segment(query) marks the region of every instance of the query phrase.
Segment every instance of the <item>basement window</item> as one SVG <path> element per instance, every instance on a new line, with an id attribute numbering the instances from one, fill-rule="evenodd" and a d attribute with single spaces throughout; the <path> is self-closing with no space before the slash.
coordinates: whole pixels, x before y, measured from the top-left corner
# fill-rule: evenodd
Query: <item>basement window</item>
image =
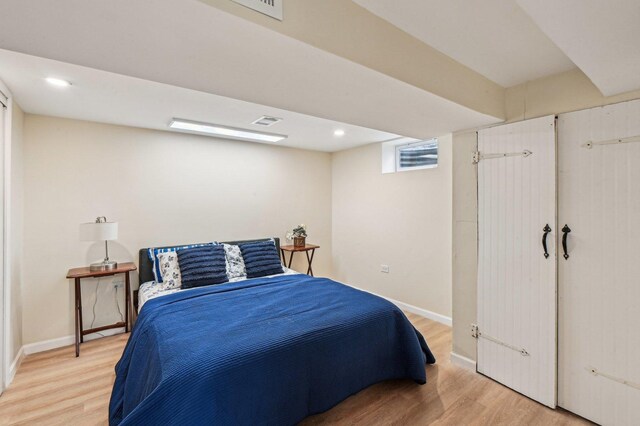
<path id="1" fill-rule="evenodd" d="M 395 153 L 396 171 L 403 171 L 424 169 L 437 167 L 438 163 L 438 141 L 435 137 L 434 139 L 419 141 L 395 146 Z"/>
<path id="2" fill-rule="evenodd" d="M 396 173 L 402 171 L 416 170 L 432 168 L 436 168 L 438 164 L 438 138 L 422 140 L 406 137 L 401 137 L 381 143 L 381 168 L 382 174 Z"/>

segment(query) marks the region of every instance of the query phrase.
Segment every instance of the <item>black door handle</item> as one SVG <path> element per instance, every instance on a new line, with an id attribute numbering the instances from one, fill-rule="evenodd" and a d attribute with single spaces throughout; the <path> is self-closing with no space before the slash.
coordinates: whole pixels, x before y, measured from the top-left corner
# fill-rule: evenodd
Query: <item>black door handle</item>
<path id="1" fill-rule="evenodd" d="M 570 257 L 567 251 L 567 237 L 571 230 L 566 223 L 565 225 L 562 229 L 563 234 L 562 241 L 562 245 L 564 253 L 563 256 L 566 260 Z"/>
<path id="2" fill-rule="evenodd" d="M 550 224 L 546 224 L 546 225 L 543 229 L 544 234 L 543 235 L 542 239 L 542 243 L 544 251 L 544 257 L 548 259 L 549 255 L 547 247 L 547 236 L 552 230 L 549 225 Z"/>

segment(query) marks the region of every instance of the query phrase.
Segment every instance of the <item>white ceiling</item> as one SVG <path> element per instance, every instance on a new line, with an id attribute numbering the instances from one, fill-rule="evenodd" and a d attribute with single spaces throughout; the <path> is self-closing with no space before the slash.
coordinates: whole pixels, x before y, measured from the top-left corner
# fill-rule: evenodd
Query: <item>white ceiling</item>
<path id="1" fill-rule="evenodd" d="M 417 138 L 425 138 L 445 134 L 452 131 L 495 123 L 501 120 L 474 111 L 380 73 L 195 0 L 113 0 L 107 1 L 61 0 L 46 2 L 39 0 L 3 0 L 0 22 L 0 48 L 14 51 L 240 100 Z M 111 96 L 108 105 L 114 115 L 122 102 Z M 111 89 L 121 97 L 127 92 L 117 85 Z"/>
<path id="2" fill-rule="evenodd" d="M 370 143 L 384 141 L 398 137 L 398 135 L 287 111 L 210 94 L 41 58 L 0 49 L 0 73 L 19 104 L 26 112 L 38 114 L 154 129 L 167 130 L 170 120 L 175 117 L 226 125 L 271 133 L 285 134 L 290 137 L 276 144 L 291 147 L 331 152 Z M 269 127 L 250 124 L 263 115 L 275 116 L 285 120 Z M 69 88 L 53 87 L 44 80 L 50 76 L 73 82 Z M 335 137 L 332 132 L 342 128 L 346 134 L 342 137 Z"/>
<path id="3" fill-rule="evenodd" d="M 640 0 L 518 0 L 518 2 L 537 24 L 592 81 L 606 97 L 640 88 Z"/>
<path id="4" fill-rule="evenodd" d="M 515 0 L 353 0 L 357 3 L 406 32 L 504 87 L 508 87 L 531 80 L 569 70 L 576 67 L 571 60 L 537 27 L 531 19 L 517 4 Z M 546 0 L 541 2 L 548 13 L 555 13 L 557 6 L 565 1 Z M 602 1 L 604 7 L 610 2 Z M 530 0 L 535 4 L 537 0 Z"/>

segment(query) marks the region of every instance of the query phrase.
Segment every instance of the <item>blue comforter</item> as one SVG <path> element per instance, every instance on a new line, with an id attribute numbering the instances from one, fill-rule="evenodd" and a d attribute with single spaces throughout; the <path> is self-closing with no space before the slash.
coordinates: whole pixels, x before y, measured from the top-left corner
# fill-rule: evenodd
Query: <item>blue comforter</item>
<path id="1" fill-rule="evenodd" d="M 152 299 L 144 305 L 120 360 L 116 366 L 116 377 L 109 407 L 110 425 L 196 425 L 200 424 L 241 425 L 282 425 L 293 424 L 312 414 L 325 411 L 349 396 L 374 383 L 393 378 L 409 378 L 421 384 L 426 382 L 424 363 L 436 362 L 422 336 L 413 327 L 398 307 L 383 299 L 324 278 L 314 278 L 301 275 L 288 275 L 199 288 Z"/>

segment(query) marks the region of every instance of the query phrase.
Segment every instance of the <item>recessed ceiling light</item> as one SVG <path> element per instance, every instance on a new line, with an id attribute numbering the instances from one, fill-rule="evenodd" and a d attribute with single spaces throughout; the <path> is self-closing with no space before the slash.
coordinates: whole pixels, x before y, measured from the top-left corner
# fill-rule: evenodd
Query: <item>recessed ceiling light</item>
<path id="1" fill-rule="evenodd" d="M 50 77 L 49 77 L 45 80 L 50 84 L 59 87 L 67 87 L 71 85 L 72 84 L 68 81 L 56 78 Z"/>
<path id="2" fill-rule="evenodd" d="M 215 124 L 199 122 L 175 118 L 170 122 L 169 127 L 176 130 L 193 133 L 204 134 L 229 139 L 234 139 L 261 142 L 277 142 L 287 138 L 287 135 L 281 135 L 268 133 L 258 132 L 250 130 L 230 127 Z"/>
<path id="3" fill-rule="evenodd" d="M 345 131 L 341 129 L 339 129 L 334 131 L 334 136 L 341 137 L 345 135 Z"/>

